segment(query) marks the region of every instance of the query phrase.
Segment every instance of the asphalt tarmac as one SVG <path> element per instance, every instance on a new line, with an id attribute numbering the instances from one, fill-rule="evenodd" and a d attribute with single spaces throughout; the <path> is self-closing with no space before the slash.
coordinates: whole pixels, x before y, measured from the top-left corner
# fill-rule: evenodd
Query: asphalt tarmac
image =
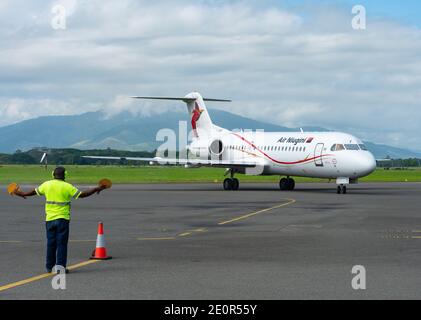
<path id="1" fill-rule="evenodd" d="M 54 290 L 51 285 L 52 277 L 44 274 L 45 230 L 42 198 L 35 197 L 25 200 L 7 195 L 2 185 L 0 195 L 0 299 L 269 299 L 421 299 L 421 183 L 388 183 L 351 186 L 347 195 L 337 195 L 334 184 L 299 184 L 294 192 L 283 192 L 270 184 L 242 184 L 240 191 L 223 191 L 220 184 L 121 185 L 92 198 L 76 200 L 72 205 L 71 240 L 69 247 L 69 266 L 74 266 L 66 278 L 66 290 Z M 113 256 L 113 260 L 90 263 L 88 258 L 95 246 L 98 221 L 103 221 L 108 253 Z M 355 265 L 365 266 L 366 274 L 366 290 L 354 290 L 351 284 L 354 276 L 351 271 Z"/>

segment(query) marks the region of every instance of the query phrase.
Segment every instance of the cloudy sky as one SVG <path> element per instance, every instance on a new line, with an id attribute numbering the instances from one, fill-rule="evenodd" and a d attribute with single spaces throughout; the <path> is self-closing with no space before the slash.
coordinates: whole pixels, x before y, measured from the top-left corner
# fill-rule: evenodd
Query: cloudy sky
<path id="1" fill-rule="evenodd" d="M 421 119 L 421 2 L 417 0 L 359 1 L 346 0 L 298 1 L 199 1 L 69 0 L 47 1 L 1 0 L 0 5 L 0 127 L 42 115 L 76 114 L 94 110 L 104 110 L 110 114 L 125 110 L 148 113 L 166 111 L 165 106 L 155 107 L 125 98 L 134 95 L 182 96 L 195 89 L 208 97 L 234 99 L 232 104 L 210 106 L 258 119 L 293 127 L 310 125 L 350 132 L 371 141 L 409 148 L 421 151 L 420 127 Z M 367 30 L 353 30 L 352 25 L 352 6 L 362 4 L 367 10 Z M 52 28 L 56 15 L 51 10 L 58 3 L 66 9 L 66 30 Z"/>

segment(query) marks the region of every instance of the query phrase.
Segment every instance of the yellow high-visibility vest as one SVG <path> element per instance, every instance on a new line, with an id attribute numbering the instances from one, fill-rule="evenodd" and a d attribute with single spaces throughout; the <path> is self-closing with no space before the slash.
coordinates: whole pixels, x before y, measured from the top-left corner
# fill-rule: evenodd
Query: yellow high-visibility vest
<path id="1" fill-rule="evenodd" d="M 45 182 L 37 188 L 35 190 L 38 196 L 45 196 L 46 200 L 45 208 L 46 216 L 46 221 L 51 221 L 59 219 L 63 219 L 70 220 L 71 204 L 71 199 L 78 199 L 82 192 L 72 185 L 62 180 L 55 179 Z"/>

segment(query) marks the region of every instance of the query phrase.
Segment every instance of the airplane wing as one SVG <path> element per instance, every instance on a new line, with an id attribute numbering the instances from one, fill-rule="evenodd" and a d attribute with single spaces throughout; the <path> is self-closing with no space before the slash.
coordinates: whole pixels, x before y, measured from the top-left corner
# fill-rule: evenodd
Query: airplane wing
<path id="1" fill-rule="evenodd" d="M 256 159 L 246 159 L 231 161 L 233 160 L 218 160 L 196 159 L 170 159 L 158 157 L 152 158 L 123 157 L 92 156 L 83 156 L 83 158 L 91 159 L 108 160 L 122 160 L 135 161 L 148 162 L 152 164 L 167 165 L 196 165 L 213 167 L 230 168 L 252 168 L 262 164 Z"/>
<path id="2" fill-rule="evenodd" d="M 185 98 L 177 97 L 147 97 L 135 96 L 130 97 L 133 99 L 158 100 L 170 100 L 175 101 L 192 102 L 196 101 L 196 98 L 191 98 L 183 97 Z M 220 99 L 203 98 L 203 101 L 208 102 L 232 102 L 232 100 Z"/>
<path id="3" fill-rule="evenodd" d="M 157 158 L 147 158 L 129 157 L 118 157 L 100 156 L 82 156 L 82 158 L 92 159 L 105 160 L 122 160 L 137 161 L 152 162 L 156 161 Z"/>

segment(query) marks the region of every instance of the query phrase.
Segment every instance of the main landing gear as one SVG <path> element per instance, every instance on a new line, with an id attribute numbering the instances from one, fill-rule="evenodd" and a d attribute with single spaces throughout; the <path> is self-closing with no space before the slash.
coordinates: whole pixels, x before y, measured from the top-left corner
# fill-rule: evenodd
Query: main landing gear
<path id="1" fill-rule="evenodd" d="M 279 183 L 280 189 L 283 191 L 290 191 L 294 190 L 295 186 L 295 180 L 289 177 L 287 178 L 282 178 Z"/>
<path id="2" fill-rule="evenodd" d="M 231 169 L 226 172 L 226 176 L 228 174 L 230 174 L 231 177 L 224 180 L 223 185 L 224 190 L 229 191 L 235 191 L 239 190 L 239 181 L 236 177 L 235 179 L 234 176 L 235 171 Z"/>
<path id="3" fill-rule="evenodd" d="M 236 178 L 228 178 L 224 180 L 223 184 L 224 190 L 229 191 L 235 191 L 239 190 L 239 180 Z"/>

